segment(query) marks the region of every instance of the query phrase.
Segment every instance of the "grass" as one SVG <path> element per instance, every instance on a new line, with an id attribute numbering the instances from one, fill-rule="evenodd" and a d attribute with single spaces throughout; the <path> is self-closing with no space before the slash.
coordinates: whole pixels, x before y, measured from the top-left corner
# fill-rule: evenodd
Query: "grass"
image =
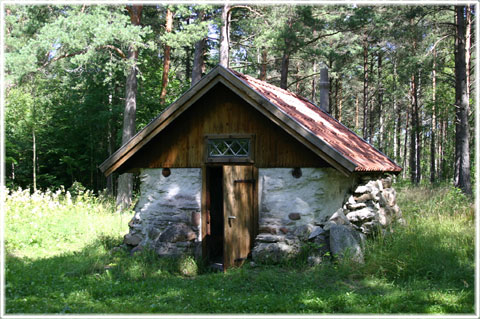
<path id="1" fill-rule="evenodd" d="M 408 226 L 396 228 L 394 234 L 368 241 L 365 265 L 357 265 L 346 262 L 325 264 L 312 268 L 306 266 L 305 258 L 299 258 L 285 265 L 252 267 L 248 264 L 239 269 L 232 269 L 225 274 L 208 272 L 201 263 L 195 266 L 190 259 L 159 259 L 150 251 L 131 257 L 125 251 L 111 251 L 121 240 L 132 212 L 123 214 L 115 213 L 111 202 L 84 192 L 73 198 L 65 191 L 30 194 L 24 191 L 11 192 L 7 197 L 5 240 L 6 254 L 6 312 L 10 314 L 45 313 L 308 313 L 474 313 L 474 212 L 471 202 L 453 188 L 404 188 L 400 189 L 398 199 Z"/>

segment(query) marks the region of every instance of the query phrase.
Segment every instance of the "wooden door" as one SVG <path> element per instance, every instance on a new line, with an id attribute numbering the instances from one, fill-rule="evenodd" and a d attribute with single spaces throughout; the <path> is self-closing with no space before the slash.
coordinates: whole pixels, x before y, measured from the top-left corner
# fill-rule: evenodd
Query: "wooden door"
<path id="1" fill-rule="evenodd" d="M 253 166 L 223 166 L 223 187 L 224 209 L 224 270 L 233 266 L 240 266 L 246 259 L 250 251 L 253 242 L 254 220 L 254 193 L 255 183 L 253 170 Z"/>

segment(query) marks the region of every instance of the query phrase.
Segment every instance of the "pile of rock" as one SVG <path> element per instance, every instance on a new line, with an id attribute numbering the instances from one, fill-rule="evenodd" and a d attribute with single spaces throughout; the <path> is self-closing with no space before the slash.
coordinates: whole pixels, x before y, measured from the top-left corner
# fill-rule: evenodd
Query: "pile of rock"
<path id="1" fill-rule="evenodd" d="M 344 214 L 353 227 L 368 236 L 380 231 L 384 232 L 391 227 L 389 226 L 394 222 L 404 223 L 400 209 L 396 202 L 396 193 L 392 186 L 392 181 L 391 176 L 383 179 L 369 181 L 356 187 L 353 194 L 348 197 L 343 207 L 342 213 Z"/>
<path id="2" fill-rule="evenodd" d="M 315 221 L 311 224 L 298 226 L 291 231 L 279 235 L 262 233 L 257 236 L 252 254 L 253 260 L 259 262 L 279 262 L 296 255 L 300 251 L 300 247 L 310 241 L 314 249 L 308 259 L 311 264 L 317 264 L 323 262 L 324 256 L 343 257 L 348 256 L 353 260 L 360 263 L 364 261 L 363 252 L 364 243 L 367 237 L 382 232 L 390 231 L 393 222 L 404 223 L 400 209 L 396 203 L 396 193 L 392 187 L 392 180 L 390 176 L 382 179 L 372 180 L 368 178 L 361 180 L 359 185 L 354 188 L 353 193 L 347 194 L 342 207 L 322 221 Z"/>

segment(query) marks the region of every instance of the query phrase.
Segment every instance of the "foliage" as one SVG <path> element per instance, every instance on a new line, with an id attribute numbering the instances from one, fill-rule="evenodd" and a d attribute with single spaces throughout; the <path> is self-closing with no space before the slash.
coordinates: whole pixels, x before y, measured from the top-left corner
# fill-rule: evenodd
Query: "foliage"
<path id="1" fill-rule="evenodd" d="M 68 186 L 77 181 L 97 192 L 107 187 L 107 181 L 96 168 L 121 145 L 122 114 L 125 101 L 125 73 L 128 68 L 127 54 L 131 42 L 139 49 L 137 130 L 142 128 L 189 88 L 195 41 L 207 38 L 205 73 L 217 64 L 221 5 L 168 5 L 174 16 L 173 32 L 164 31 L 166 6 L 144 6 L 141 26 L 131 25 L 126 7 L 115 5 L 7 5 L 5 14 L 6 134 L 6 184 L 11 187 L 32 188 L 34 169 L 39 189 Z M 263 65 L 267 69 L 266 81 L 279 85 L 283 76 L 288 89 L 317 103 L 319 70 L 325 65 L 329 68 L 331 113 L 349 128 L 360 134 L 364 121 L 364 105 L 367 109 L 368 140 L 404 168 L 404 178 L 410 174 L 408 158 L 412 152 L 409 140 L 412 130 L 419 133 L 421 179 L 429 178 L 431 169 L 437 181 L 450 181 L 454 174 L 455 121 L 455 80 L 453 11 L 451 6 L 404 6 L 338 5 L 292 6 L 232 5 L 230 24 L 230 67 L 256 77 Z M 172 46 L 167 98 L 163 105 L 159 102 L 162 83 L 164 45 Z M 413 125 L 412 94 L 411 87 L 412 75 L 418 80 L 418 125 Z M 35 169 L 33 165 L 34 143 L 37 155 Z M 429 146 L 432 136 L 436 136 L 433 150 Z M 476 57 L 473 49 L 471 56 L 473 65 Z M 435 91 L 433 83 L 434 68 L 436 73 Z M 473 106 L 474 94 L 469 95 Z M 472 10 L 473 21 L 477 13 Z M 432 167 L 432 155 L 436 156 Z"/>
<path id="2" fill-rule="evenodd" d="M 397 227 L 392 235 L 377 238 L 368 244 L 364 266 L 347 262 L 327 263 L 311 268 L 299 260 L 299 264 L 250 266 L 248 262 L 241 268 L 229 270 L 226 274 L 211 272 L 190 257 L 179 259 L 157 257 L 154 252 L 148 249 L 130 256 L 125 250 L 114 248 L 120 244 L 126 231 L 128 214 L 113 214 L 113 201 L 104 197 L 94 197 L 88 190 L 73 197 L 65 190 L 30 193 L 24 190 L 10 191 L 6 199 L 6 310 L 7 314 L 22 313 L 310 313 L 472 313 L 474 308 L 474 214 L 471 201 L 451 188 L 402 187 L 399 191 L 398 199 L 407 223 L 405 227 Z"/>

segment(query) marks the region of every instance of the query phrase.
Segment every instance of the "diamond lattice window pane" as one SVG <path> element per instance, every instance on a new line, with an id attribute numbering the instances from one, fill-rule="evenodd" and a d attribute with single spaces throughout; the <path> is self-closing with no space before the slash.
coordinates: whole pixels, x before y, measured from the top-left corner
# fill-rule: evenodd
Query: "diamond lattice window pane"
<path id="1" fill-rule="evenodd" d="M 208 139 L 208 155 L 211 157 L 248 157 L 250 153 L 250 139 Z"/>

